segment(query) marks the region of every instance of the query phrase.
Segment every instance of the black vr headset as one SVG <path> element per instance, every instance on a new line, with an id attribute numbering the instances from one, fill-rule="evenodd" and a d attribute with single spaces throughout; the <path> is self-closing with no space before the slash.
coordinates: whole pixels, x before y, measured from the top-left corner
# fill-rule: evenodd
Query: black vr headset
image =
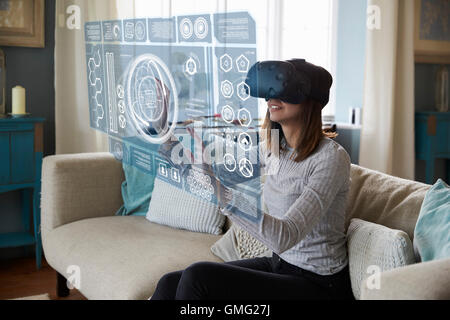
<path id="1" fill-rule="evenodd" d="M 263 98 L 267 101 L 271 99 L 278 99 L 285 102 L 293 104 L 301 104 L 309 98 L 319 102 L 324 107 L 328 104 L 330 91 L 333 81 L 331 74 L 323 68 L 307 62 L 303 59 L 294 59 L 286 61 L 268 61 L 258 62 L 249 70 L 246 81 L 245 81 L 250 90 L 249 94 L 253 97 L 259 98 Z"/>

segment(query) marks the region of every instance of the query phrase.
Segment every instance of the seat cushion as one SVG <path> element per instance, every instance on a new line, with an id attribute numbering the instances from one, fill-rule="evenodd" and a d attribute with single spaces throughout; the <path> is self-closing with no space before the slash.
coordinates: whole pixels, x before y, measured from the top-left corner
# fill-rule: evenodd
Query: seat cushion
<path id="1" fill-rule="evenodd" d="M 55 229 L 48 233 L 44 240 L 44 250 L 47 261 L 56 271 L 68 277 L 67 268 L 72 265 L 80 267 L 80 291 L 87 299 L 148 299 L 153 293 L 160 278 L 166 273 L 184 269 L 191 264 L 200 261 L 222 262 L 219 258 L 211 254 L 210 247 L 221 237 L 213 235 L 180 230 L 152 223 L 140 216 L 132 216 L 124 217 L 117 216 L 82 220 L 65 225 Z"/>

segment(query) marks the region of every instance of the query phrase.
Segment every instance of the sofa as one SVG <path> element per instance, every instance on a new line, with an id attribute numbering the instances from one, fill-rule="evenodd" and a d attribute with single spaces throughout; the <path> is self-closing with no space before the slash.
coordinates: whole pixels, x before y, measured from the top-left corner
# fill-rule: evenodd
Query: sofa
<path id="1" fill-rule="evenodd" d="M 142 216 L 114 216 L 122 204 L 121 185 L 124 180 L 122 165 L 109 152 L 51 156 L 44 159 L 42 176 L 41 231 L 44 252 L 47 262 L 56 272 L 58 280 L 58 295 L 68 295 L 65 283 L 71 272 L 71 266 L 77 266 L 79 273 L 79 290 L 87 299 L 148 299 L 153 293 L 160 278 L 168 272 L 184 269 L 191 264 L 200 261 L 224 262 L 212 253 L 211 247 L 221 236 L 186 231 L 152 223 Z M 425 194 L 431 186 L 394 177 L 352 164 L 351 173 L 352 182 L 347 217 L 347 227 L 353 217 L 403 231 L 413 240 L 415 226 Z M 381 286 L 379 290 L 369 290 L 363 286 L 361 292 L 361 300 L 382 299 L 450 299 L 450 259 L 417 263 L 381 273 Z M 232 225 L 227 221 L 224 232 Z"/>

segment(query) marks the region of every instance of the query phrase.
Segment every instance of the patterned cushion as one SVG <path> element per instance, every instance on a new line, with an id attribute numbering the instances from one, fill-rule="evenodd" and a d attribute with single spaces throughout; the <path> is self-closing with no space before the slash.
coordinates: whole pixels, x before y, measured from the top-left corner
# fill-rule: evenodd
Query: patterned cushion
<path id="1" fill-rule="evenodd" d="M 193 195 L 170 184 L 156 177 L 154 189 L 146 218 L 150 221 L 159 224 L 169 226 L 174 228 L 197 232 L 219 235 L 223 233 L 222 229 L 225 223 L 226 217 L 221 214 L 218 206 Z"/>
<path id="2" fill-rule="evenodd" d="M 388 228 L 384 226 L 368 222 L 358 219 L 352 219 L 347 233 L 350 270 L 350 275 L 353 293 L 356 299 L 360 299 L 361 285 L 371 276 L 377 271 L 381 272 L 386 271 L 415 263 L 414 252 L 410 238 L 405 232 Z"/>
<path id="3" fill-rule="evenodd" d="M 273 252 L 263 244 L 237 225 L 233 224 L 223 237 L 219 240 L 211 247 L 211 252 L 226 262 L 259 257 L 271 257 Z"/>

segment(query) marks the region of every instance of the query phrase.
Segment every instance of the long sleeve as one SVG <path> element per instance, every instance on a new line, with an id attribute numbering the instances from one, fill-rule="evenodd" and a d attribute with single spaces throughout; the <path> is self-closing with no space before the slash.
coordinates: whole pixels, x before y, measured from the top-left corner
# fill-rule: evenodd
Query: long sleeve
<path id="1" fill-rule="evenodd" d="M 230 219 L 236 223 L 276 253 L 281 254 L 296 245 L 308 235 L 329 209 L 336 196 L 345 183 L 349 181 L 350 163 L 348 155 L 344 150 L 331 147 L 321 152 L 320 156 L 314 159 L 314 165 L 308 168 L 309 174 L 303 187 L 300 195 L 287 211 L 280 217 L 273 216 L 254 205 L 252 203 L 245 194 L 238 194 L 234 189 L 233 194 L 232 206 L 241 207 L 245 210 L 252 208 L 255 210 L 248 215 L 252 216 L 257 215 L 259 209 L 262 216 L 259 223 L 254 223 L 245 217 L 239 214 L 234 214 L 231 209 Z"/>

